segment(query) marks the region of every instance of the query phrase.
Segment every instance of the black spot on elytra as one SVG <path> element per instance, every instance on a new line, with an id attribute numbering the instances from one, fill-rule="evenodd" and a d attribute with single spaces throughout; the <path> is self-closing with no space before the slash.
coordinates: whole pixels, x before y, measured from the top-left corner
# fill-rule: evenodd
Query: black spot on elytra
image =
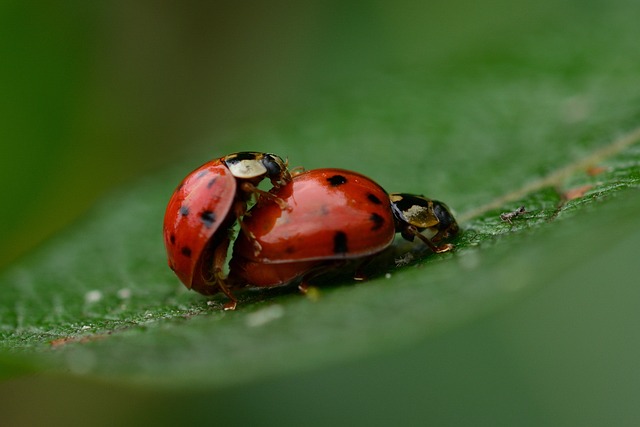
<path id="1" fill-rule="evenodd" d="M 189 208 L 186 206 L 181 206 L 179 211 L 182 216 L 188 216 L 189 214 Z"/>
<path id="2" fill-rule="evenodd" d="M 328 178 L 327 179 L 327 180 L 331 186 L 339 186 L 344 184 L 347 183 L 347 178 L 341 175 L 335 175 Z"/>
<path id="3" fill-rule="evenodd" d="M 180 253 L 186 257 L 191 257 L 192 252 L 190 248 L 185 246 L 186 247 L 182 247 L 181 251 L 182 252 Z"/>
<path id="4" fill-rule="evenodd" d="M 175 244 L 176 240 L 176 238 L 175 234 L 171 234 L 170 237 L 170 242 L 172 245 Z"/>
<path id="5" fill-rule="evenodd" d="M 200 215 L 200 219 L 203 224 L 204 225 L 208 228 L 210 228 L 214 223 L 216 219 L 215 213 L 207 210 L 208 211 L 203 211 Z"/>
<path id="6" fill-rule="evenodd" d="M 213 186 L 217 179 L 217 177 L 215 177 L 211 179 L 210 180 L 207 184 L 207 188 L 209 189 Z"/>
<path id="7" fill-rule="evenodd" d="M 367 199 L 373 203 L 377 205 L 381 205 L 382 203 L 382 201 L 376 196 L 374 194 L 368 193 L 367 195 Z"/>
<path id="8" fill-rule="evenodd" d="M 334 238 L 334 245 L 333 252 L 336 254 L 343 254 L 348 252 L 347 239 L 347 235 L 343 232 L 339 231 L 335 233 Z"/>
<path id="9" fill-rule="evenodd" d="M 295 248 L 293 246 L 287 246 L 285 249 L 285 253 L 290 254 L 296 253 L 294 252 L 296 251 Z"/>
<path id="10" fill-rule="evenodd" d="M 371 230 L 377 230 L 381 228 L 384 224 L 385 223 L 385 219 L 383 217 L 376 213 L 372 213 L 370 217 L 369 218 L 373 223 Z"/>

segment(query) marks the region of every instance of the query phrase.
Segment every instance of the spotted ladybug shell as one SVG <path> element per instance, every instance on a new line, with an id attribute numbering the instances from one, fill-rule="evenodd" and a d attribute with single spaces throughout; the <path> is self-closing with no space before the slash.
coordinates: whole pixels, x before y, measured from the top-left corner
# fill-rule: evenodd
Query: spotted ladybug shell
<path id="1" fill-rule="evenodd" d="M 274 194 L 289 204 L 289 209 L 281 209 L 276 203 L 266 202 L 256 205 L 245 218 L 246 229 L 251 232 L 262 248 L 257 254 L 251 242 L 242 233 L 234 245 L 234 256 L 265 264 L 274 264 L 307 261 L 358 258 L 379 252 L 391 244 L 396 233 L 388 193 L 371 179 L 357 173 L 340 169 L 317 169 L 305 172 L 294 177 L 292 182 L 276 190 Z"/>
<path id="2" fill-rule="evenodd" d="M 164 218 L 164 239 L 168 257 L 169 266 L 187 287 L 197 289 L 208 282 L 206 277 L 211 266 L 201 265 L 212 256 L 206 254 L 217 244 L 216 232 L 225 233 L 235 219 L 231 213 L 237 186 L 236 180 L 227 167 L 219 160 L 214 160 L 200 167 L 187 176 L 177 188 L 169 201 Z"/>

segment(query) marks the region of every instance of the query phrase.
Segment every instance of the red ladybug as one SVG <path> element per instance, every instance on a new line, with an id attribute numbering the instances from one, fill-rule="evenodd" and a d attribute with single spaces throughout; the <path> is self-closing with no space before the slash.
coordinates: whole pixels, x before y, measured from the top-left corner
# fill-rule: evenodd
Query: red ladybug
<path id="1" fill-rule="evenodd" d="M 281 210 L 276 203 L 266 203 L 255 206 L 245 220 L 245 229 L 262 247 L 257 254 L 244 231 L 235 242 L 230 268 L 229 281 L 236 287 L 247 286 L 270 287 L 285 284 L 294 280 L 316 275 L 335 265 L 339 260 L 369 259 L 391 245 L 396 232 L 400 232 L 405 239 L 412 241 L 418 236 L 431 250 L 438 253 L 450 250 L 453 246 L 449 244 L 435 246 L 442 240 L 454 236 L 458 231 L 458 225 L 445 204 L 419 196 L 400 193 L 387 194 L 385 190 L 370 179 L 357 173 L 339 169 L 317 169 L 295 175 L 292 182 L 273 191 L 274 195 L 283 200 L 289 205 L 289 209 Z M 427 230 L 431 236 L 422 235 Z"/>
<path id="2" fill-rule="evenodd" d="M 169 266 L 186 287 L 206 295 L 223 291 L 232 301 L 227 308 L 233 309 L 236 302 L 225 283 L 223 269 L 230 240 L 230 230 L 237 219 L 240 223 L 241 227 L 245 227 L 241 219 L 246 212 L 248 200 L 255 194 L 273 201 L 276 206 L 287 207 L 282 201 L 272 194 L 258 189 L 258 182 L 268 177 L 276 190 L 292 180 L 285 161 L 273 154 L 250 152 L 239 152 L 206 163 L 189 174 L 176 189 L 168 203 L 165 214 L 163 231 Z M 250 230 L 245 229 L 245 235 L 251 236 Z M 258 246 L 254 242 L 254 251 Z"/>

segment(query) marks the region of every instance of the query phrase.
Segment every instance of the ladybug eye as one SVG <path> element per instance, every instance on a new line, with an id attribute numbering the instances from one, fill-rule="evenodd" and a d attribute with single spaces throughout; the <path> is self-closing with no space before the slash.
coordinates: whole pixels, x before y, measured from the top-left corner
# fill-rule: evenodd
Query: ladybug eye
<path id="1" fill-rule="evenodd" d="M 440 202 L 434 201 L 433 210 L 435 216 L 439 222 L 439 228 L 445 229 L 452 225 L 455 221 L 453 217 L 448 209 L 445 205 Z"/>
<path id="2" fill-rule="evenodd" d="M 267 176 L 273 177 L 281 175 L 283 170 L 286 168 L 283 161 L 279 157 L 270 154 L 266 154 L 262 160 L 262 162 L 267 171 Z"/>
<path id="3" fill-rule="evenodd" d="M 445 238 L 453 235 L 457 233 L 459 229 L 459 227 L 456 221 L 448 207 L 443 203 L 437 201 L 433 201 L 433 212 L 435 216 L 439 222 L 437 228 L 439 231 Z"/>

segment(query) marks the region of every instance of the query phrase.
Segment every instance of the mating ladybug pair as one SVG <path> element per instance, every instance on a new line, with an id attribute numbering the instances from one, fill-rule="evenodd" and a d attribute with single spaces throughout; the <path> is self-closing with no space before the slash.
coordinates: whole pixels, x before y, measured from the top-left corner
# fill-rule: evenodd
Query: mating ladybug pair
<path id="1" fill-rule="evenodd" d="M 170 267 L 187 287 L 206 295 L 222 292 L 230 299 L 224 309 L 234 309 L 237 303 L 232 290 L 249 286 L 272 287 L 300 280 L 305 287 L 307 280 L 349 260 L 367 261 L 391 245 L 397 231 L 410 242 L 417 237 L 436 253 L 449 251 L 453 245 L 438 243 L 457 234 L 458 226 L 446 205 L 421 196 L 399 193 L 388 193 L 374 181 L 358 173 L 340 169 L 314 169 L 292 176 L 281 158 L 270 153 L 240 152 L 207 163 L 189 174 L 176 189 L 168 204 L 164 220 L 164 239 Z M 237 221 L 241 227 L 234 245 L 227 278 L 223 273 L 233 227 Z M 257 184 L 268 177 L 274 187 L 268 192 L 258 189 Z M 253 196 L 257 203 L 247 213 L 247 204 Z"/>

